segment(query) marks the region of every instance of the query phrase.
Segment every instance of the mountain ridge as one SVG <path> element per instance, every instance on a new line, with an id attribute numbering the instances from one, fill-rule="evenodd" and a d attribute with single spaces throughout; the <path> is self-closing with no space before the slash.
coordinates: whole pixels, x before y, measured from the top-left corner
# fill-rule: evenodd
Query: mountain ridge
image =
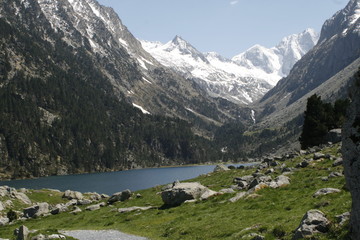
<path id="1" fill-rule="evenodd" d="M 193 80 L 201 86 L 212 96 L 217 97 L 221 97 L 239 104 L 246 105 L 251 103 L 257 100 L 261 97 L 276 84 L 278 80 L 287 74 L 288 69 L 306 53 L 317 42 L 318 36 L 313 29 L 308 29 L 299 34 L 294 34 L 283 39 L 277 46 L 270 49 L 257 45 L 252 47 L 243 53 L 237 55 L 230 59 L 220 56 L 220 54 L 212 52 L 208 53 L 202 53 L 185 40 L 178 36 L 171 41 L 164 44 L 157 42 L 141 41 L 143 48 L 151 54 L 162 64 L 173 69 L 181 74 L 185 77 Z"/>

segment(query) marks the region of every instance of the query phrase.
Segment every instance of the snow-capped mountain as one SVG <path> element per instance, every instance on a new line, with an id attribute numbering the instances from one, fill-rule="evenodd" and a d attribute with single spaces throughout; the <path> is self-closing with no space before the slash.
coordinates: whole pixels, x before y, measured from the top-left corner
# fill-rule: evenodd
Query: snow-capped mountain
<path id="1" fill-rule="evenodd" d="M 285 38 L 275 47 L 270 49 L 257 45 L 231 59 L 227 59 L 214 52 L 206 53 L 201 53 L 189 43 L 177 35 L 173 40 L 165 44 L 157 42 L 142 41 L 142 47 L 161 63 L 179 72 L 187 78 L 192 79 L 209 92 L 213 97 L 221 97 L 237 103 L 246 104 L 251 103 L 260 98 L 275 85 L 281 78 L 286 76 L 294 64 L 307 52 L 315 45 L 318 39 L 317 33 L 313 29 L 309 29 L 299 34 L 295 34 Z"/>
<path id="2" fill-rule="evenodd" d="M 351 0 L 344 9 L 340 10 L 324 23 L 322 29 L 318 43 L 304 56 L 295 65 L 288 76 L 284 78 L 272 89 L 263 97 L 259 103 L 258 107 L 262 108 L 262 113 L 257 115 L 258 119 L 264 118 L 268 125 L 281 124 L 294 118 L 305 109 L 307 98 L 313 94 L 317 94 L 327 101 L 333 101 L 347 96 L 348 84 L 354 74 L 359 69 L 360 55 L 360 0 Z"/>
<path id="3" fill-rule="evenodd" d="M 162 65 L 150 54 L 142 48 L 141 44 L 126 27 L 113 9 L 101 5 L 95 0 L 2 0 L 0 4 L 0 17 L 18 28 L 23 27 L 40 32 L 41 40 L 48 42 L 52 48 L 61 47 L 71 50 L 74 56 L 79 56 L 83 51 L 90 59 L 85 64 L 93 64 L 92 69 L 98 70 L 101 74 L 111 85 L 112 89 L 108 89 L 107 92 L 113 92 L 120 99 L 125 100 L 146 114 L 156 115 L 157 114 L 180 118 L 190 122 L 195 121 L 213 122 L 219 125 L 227 119 L 233 119 L 239 116 L 250 119 L 250 114 L 238 114 L 242 109 L 236 107 L 224 109 L 217 103 L 217 99 L 211 98 L 206 92 L 191 81 Z M 46 69 L 41 71 L 34 68 L 23 70 L 36 75 L 46 72 Z M 59 67 L 66 69 L 71 69 L 71 65 L 59 63 Z M 34 17 L 33 19 L 25 21 L 28 16 Z"/>

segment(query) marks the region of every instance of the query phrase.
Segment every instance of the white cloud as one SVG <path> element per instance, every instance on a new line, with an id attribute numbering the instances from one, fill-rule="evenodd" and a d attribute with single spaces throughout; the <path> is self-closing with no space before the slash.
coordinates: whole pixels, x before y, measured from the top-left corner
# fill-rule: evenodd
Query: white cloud
<path id="1" fill-rule="evenodd" d="M 235 5 L 240 1 L 236 0 L 233 0 L 235 1 L 231 1 L 230 3 L 231 5 Z"/>

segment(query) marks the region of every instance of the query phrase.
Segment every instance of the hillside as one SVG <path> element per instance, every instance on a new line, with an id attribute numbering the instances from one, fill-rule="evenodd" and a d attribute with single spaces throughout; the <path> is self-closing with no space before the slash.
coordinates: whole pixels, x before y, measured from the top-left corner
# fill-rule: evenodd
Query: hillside
<path id="1" fill-rule="evenodd" d="M 75 206 L 82 212 L 70 213 L 72 207 L 54 215 L 33 218 L 7 225 L 0 228 L 0 237 L 10 238 L 15 228 L 25 224 L 30 230 L 37 230 L 32 236 L 42 234 L 52 234 L 60 230 L 100 230 L 113 229 L 154 239 L 252 239 L 256 236 L 262 236 L 262 239 L 293 239 L 294 234 L 306 212 L 313 209 L 323 212 L 328 222 L 322 231 L 326 233 L 315 233 L 316 239 L 346 239 L 348 218 L 337 216 L 349 211 L 351 204 L 350 193 L 344 188 L 345 180 L 341 173 L 343 169 L 339 162 L 339 145 L 332 145 L 320 150 L 312 149 L 294 157 L 282 157 L 276 159 L 264 158 L 263 163 L 253 168 L 215 172 L 187 181 L 192 182 L 197 181 L 212 190 L 223 193 L 201 201 L 185 203 L 176 207 L 165 207 L 158 192 L 165 190 L 161 185 L 145 190 L 132 193 L 130 199 L 108 205 L 109 197 L 99 201 L 95 200 L 84 205 Z M 52 210 L 57 203 L 65 205 L 70 201 L 61 197 L 64 193 L 48 190 L 30 190 L 25 192 L 33 202 L 48 202 Z M 249 179 L 249 174 L 254 179 L 264 179 L 252 190 L 240 189 L 240 179 Z M 265 179 L 277 179 L 276 177 L 286 175 L 291 182 L 274 189 Z M 321 195 L 314 195 L 317 191 L 325 188 L 335 188 L 337 192 Z M 15 204 L 15 211 L 29 206 L 13 198 L 10 198 Z M 91 193 L 82 195 L 86 199 L 96 195 Z M 99 204 L 103 206 L 85 211 L 85 209 Z M 135 206 L 142 208 L 147 207 L 142 210 L 129 210 Z M 0 198 L 4 203 L 9 197 L 5 196 Z M 243 198 L 233 198 L 244 194 Z M 21 216 L 21 211 L 17 213 Z M 5 211 L 9 210 L 8 206 Z"/>
<path id="2" fill-rule="evenodd" d="M 22 178 L 90 172 L 108 171 L 178 164 L 197 163 L 216 159 L 220 149 L 213 146 L 209 140 L 213 135 L 213 130 L 225 122 L 239 119 L 246 124 L 252 122 L 250 109 L 240 108 L 234 104 L 221 99 L 213 99 L 197 85 L 163 66 L 142 49 L 141 45 L 127 29 L 113 10 L 100 5 L 93 0 L 56 1 L 0 0 L 0 112 L 1 116 L 0 135 L 0 178 Z"/>

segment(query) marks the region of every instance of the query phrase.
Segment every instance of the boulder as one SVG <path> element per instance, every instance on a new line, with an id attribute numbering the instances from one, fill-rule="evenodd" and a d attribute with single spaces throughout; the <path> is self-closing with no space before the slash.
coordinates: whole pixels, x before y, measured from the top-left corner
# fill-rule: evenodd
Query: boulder
<path id="1" fill-rule="evenodd" d="M 90 200 L 96 201 L 100 201 L 102 198 L 102 196 L 100 194 L 96 193 L 91 193 L 90 198 L 89 196 Z"/>
<path id="2" fill-rule="evenodd" d="M 83 194 L 77 191 L 66 190 L 64 193 L 63 198 L 66 198 L 70 200 L 74 199 L 77 200 L 82 200 L 83 198 Z"/>
<path id="3" fill-rule="evenodd" d="M 5 217 L 0 217 L 0 226 L 4 226 L 8 224 L 9 224 L 10 220 L 9 218 Z"/>
<path id="4" fill-rule="evenodd" d="M 161 196 L 163 201 L 165 205 L 173 206 L 177 206 L 188 200 L 199 199 L 205 199 L 217 193 L 213 191 L 204 186 L 199 183 L 195 182 L 191 182 L 189 183 L 175 183 L 171 186 L 173 187 L 168 188 L 161 192 Z"/>
<path id="5" fill-rule="evenodd" d="M 108 200 L 109 205 L 110 204 L 120 201 L 124 201 L 128 200 L 131 196 L 132 193 L 131 192 L 128 188 L 127 190 L 125 190 L 121 192 L 114 193 Z"/>
<path id="6" fill-rule="evenodd" d="M 32 206 L 28 208 L 23 209 L 23 214 L 25 218 L 30 218 L 39 217 L 49 213 L 49 204 L 45 202 L 44 203 L 40 203 L 36 205 Z"/>
<path id="7" fill-rule="evenodd" d="M 92 211 L 99 210 L 100 208 L 100 204 L 94 204 L 96 205 L 91 205 L 85 208 L 85 210 Z"/>
<path id="8" fill-rule="evenodd" d="M 16 240 L 27 240 L 29 233 L 29 229 L 25 226 L 23 225 L 18 228 L 20 229 L 15 230 L 16 236 Z"/>
<path id="9" fill-rule="evenodd" d="M 77 205 L 88 205 L 92 203 L 92 200 L 86 199 L 79 199 L 81 200 L 77 200 Z"/>
<path id="10" fill-rule="evenodd" d="M 220 164 L 216 166 L 213 172 L 214 172 L 229 171 L 230 169 L 226 166 L 222 164 Z"/>
<path id="11" fill-rule="evenodd" d="M 144 211 L 156 208 L 151 206 L 145 207 L 141 207 L 135 206 L 133 207 L 123 208 L 119 208 L 118 211 L 120 213 L 126 213 L 136 211 Z"/>
<path id="12" fill-rule="evenodd" d="M 346 212 L 340 215 L 337 215 L 336 217 L 338 224 L 342 226 L 343 225 L 350 219 L 350 212 Z"/>
<path id="13" fill-rule="evenodd" d="M 4 205 L 0 200 L 0 211 L 3 211 L 5 209 Z"/>
<path id="14" fill-rule="evenodd" d="M 318 152 L 316 153 L 314 153 L 314 157 L 313 158 L 314 160 L 318 160 L 322 158 L 325 158 L 327 156 L 325 154 Z"/>
<path id="15" fill-rule="evenodd" d="M 245 182 L 249 184 L 252 180 L 253 182 L 254 176 L 250 175 L 245 175 L 247 176 L 233 178 L 235 179 L 233 181 L 234 183 Z"/>
<path id="16" fill-rule="evenodd" d="M 21 192 L 16 192 L 16 191 L 11 194 L 13 198 L 17 199 L 28 205 L 31 205 L 32 203 L 31 201 L 26 194 Z"/>
<path id="17" fill-rule="evenodd" d="M 227 189 L 222 189 L 218 192 L 224 194 L 228 194 L 235 193 L 235 190 L 231 188 L 225 188 Z"/>
<path id="18" fill-rule="evenodd" d="M 106 194 L 101 194 L 101 198 L 104 199 L 105 198 L 109 198 L 110 196 Z"/>
<path id="19" fill-rule="evenodd" d="M 49 235 L 45 238 L 50 240 L 53 239 L 65 239 L 67 238 L 63 235 L 59 234 L 53 234 Z"/>
<path id="20" fill-rule="evenodd" d="M 277 177 L 276 177 L 274 181 L 270 182 L 269 186 L 272 188 L 277 188 L 289 185 L 290 183 L 290 178 L 286 176 L 282 175 L 281 175 Z"/>
<path id="21" fill-rule="evenodd" d="M 344 175 L 342 173 L 338 172 L 332 172 L 329 174 L 329 178 L 341 177 Z"/>
<path id="22" fill-rule="evenodd" d="M 268 175 L 273 173 L 276 171 L 272 168 L 268 169 L 265 173 L 265 175 Z"/>
<path id="23" fill-rule="evenodd" d="M 343 165 L 343 158 L 338 158 L 334 161 L 333 166 L 334 167 L 335 167 Z"/>
<path id="24" fill-rule="evenodd" d="M 247 196 L 249 194 L 246 192 L 240 192 L 234 197 L 229 199 L 229 201 L 233 203 Z"/>
<path id="25" fill-rule="evenodd" d="M 68 211 L 68 206 L 64 204 L 58 204 L 49 212 L 53 215 L 59 214 L 59 213 Z"/>
<path id="26" fill-rule="evenodd" d="M 298 168 L 304 168 L 308 166 L 309 166 L 309 162 L 307 161 L 303 161 L 295 166 Z"/>
<path id="27" fill-rule="evenodd" d="M 82 210 L 78 207 L 76 205 L 70 213 L 75 214 L 82 212 Z"/>
<path id="28" fill-rule="evenodd" d="M 342 155 L 344 159 L 343 163 L 347 187 L 351 193 L 352 201 L 352 207 L 350 221 L 350 232 L 352 239 L 358 239 L 360 235 L 360 187 L 359 189 L 360 183 L 360 81 L 358 75 L 354 80 L 354 84 L 350 89 L 351 103 L 347 110 L 347 114 L 345 122 L 343 126 L 342 132 L 343 136 L 342 143 Z"/>
<path id="29" fill-rule="evenodd" d="M 322 188 L 324 189 L 320 189 L 314 193 L 313 197 L 316 197 L 330 194 L 334 193 L 338 193 L 342 191 L 341 190 L 333 188 Z"/>
<path id="30" fill-rule="evenodd" d="M 292 240 L 296 240 L 304 238 L 308 238 L 312 236 L 313 234 L 318 233 L 326 233 L 329 229 L 330 222 L 329 221 L 321 211 L 317 210 L 309 210 L 305 215 L 301 221 L 300 225 L 299 226 L 296 230 Z"/>

